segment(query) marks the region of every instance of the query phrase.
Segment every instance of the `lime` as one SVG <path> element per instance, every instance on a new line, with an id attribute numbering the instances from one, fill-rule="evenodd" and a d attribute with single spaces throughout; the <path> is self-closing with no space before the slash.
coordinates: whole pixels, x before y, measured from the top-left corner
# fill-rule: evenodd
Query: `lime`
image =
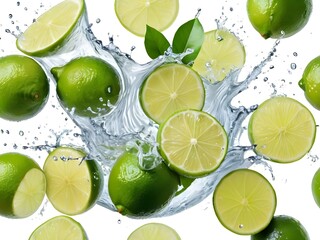
<path id="1" fill-rule="evenodd" d="M 319 110 L 320 110 L 320 59 L 320 55 L 309 62 L 304 70 L 302 78 L 299 82 L 299 86 L 304 90 L 305 96 L 306 98 L 312 106 Z"/>
<path id="2" fill-rule="evenodd" d="M 42 56 L 49 55 L 62 46 L 63 41 L 69 36 L 79 19 L 84 12 L 85 8 L 84 0 L 65 0 L 50 9 L 37 18 L 37 20 L 28 27 L 17 39 L 16 44 L 18 49 L 24 53 L 28 55 L 35 56 Z"/>
<path id="3" fill-rule="evenodd" d="M 225 29 L 219 29 L 204 33 L 206 34 L 200 51 L 193 64 L 193 69 L 197 71 L 201 76 L 212 82 L 220 81 L 224 79 L 231 71 L 242 68 L 245 62 L 246 55 L 244 46 L 236 36 L 232 33 Z"/>
<path id="4" fill-rule="evenodd" d="M 123 153 L 115 163 L 110 172 L 108 186 L 109 194 L 113 203 L 119 212 L 124 215 L 141 218 L 148 216 L 160 210 L 169 203 L 169 202 L 174 196 L 178 189 L 179 183 L 179 179 L 178 175 L 170 170 L 163 161 L 151 169 L 146 169 L 139 163 L 141 154 L 136 147 L 133 148 Z M 156 159 L 157 156 L 149 155 L 148 159 L 152 158 Z"/>
<path id="5" fill-rule="evenodd" d="M 176 113 L 167 119 L 164 123 L 160 125 L 157 137 L 160 153 L 169 166 L 183 176 L 192 177 L 199 177 L 204 176 L 216 170 L 224 159 L 228 148 L 228 140 L 227 135 L 224 129 L 218 121 L 214 117 L 207 113 L 195 110 L 185 110 Z"/>
<path id="6" fill-rule="evenodd" d="M 251 240 L 305 240 L 309 240 L 309 237 L 307 232 L 300 222 L 294 218 L 289 216 L 284 215 L 280 215 L 278 216 L 274 216 L 269 225 L 262 231 L 252 236 L 251 235 Z"/>
<path id="7" fill-rule="evenodd" d="M 82 213 L 93 207 L 102 192 L 103 182 L 103 175 L 100 167 L 95 160 L 85 160 L 86 154 L 82 151 L 78 149 L 69 147 L 58 147 L 49 154 L 45 161 L 43 169 L 47 180 L 47 197 L 54 207 L 54 208 L 62 213 L 70 215 L 74 215 Z"/>
<path id="8" fill-rule="evenodd" d="M 259 232 L 268 226 L 275 212 L 277 199 L 274 189 L 268 180 L 258 172 L 248 169 L 239 169 L 231 172 L 224 176 L 217 185 L 213 195 L 213 207 L 218 219 L 225 228 L 237 234 L 244 235 L 250 235 Z"/>
<path id="9" fill-rule="evenodd" d="M 194 109 L 201 110 L 204 104 L 205 98 L 205 91 L 201 77 L 193 70 L 189 66 L 174 63 L 161 66 L 149 75 L 142 85 L 140 92 L 140 102 L 143 109 L 147 116 L 148 116 L 156 122 L 161 123 L 174 113 L 180 110 L 187 109 Z"/>
<path id="10" fill-rule="evenodd" d="M 64 240 L 86 240 L 88 239 L 85 231 L 81 224 L 73 219 L 73 218 L 66 216 L 57 216 L 48 220 L 42 224 L 37 228 L 34 230 L 29 238 L 29 240 L 57 240 L 55 239 Z"/>
<path id="11" fill-rule="evenodd" d="M 174 21 L 178 15 L 179 7 L 179 0 L 147 0 L 149 1 L 141 0 L 115 0 L 115 11 L 118 18 L 121 24 L 129 31 L 134 34 L 138 36 L 144 36 L 146 31 L 146 24 L 160 31 L 167 29 Z"/>
<path id="12" fill-rule="evenodd" d="M 43 172 L 35 161 L 29 157 L 18 153 L 5 153 L 0 155 L 0 215 L 11 218 L 24 218 L 30 216 L 38 210 L 44 198 L 46 189 L 46 180 Z"/>
<path id="13" fill-rule="evenodd" d="M 247 13 L 250 21 L 252 25 L 265 39 L 270 38 L 279 38 L 292 36 L 304 28 L 308 21 L 312 11 L 312 0 L 296 0 L 292 1 L 284 0 L 247 0 Z"/>
<path id="14" fill-rule="evenodd" d="M 252 115 L 249 122 L 249 136 L 251 143 L 255 145 L 255 151 L 259 154 L 273 161 L 283 163 L 289 163 L 301 159 L 311 148 L 314 142 L 316 133 L 316 125 L 312 113 L 303 105 L 299 102 L 291 98 L 287 97 L 278 96 L 269 99 L 262 103 Z"/>
<path id="15" fill-rule="evenodd" d="M 10 56 L 1 57 L 0 62 L 0 117 L 8 120 L 19 121 L 28 119 L 34 116 L 41 111 L 47 101 L 49 90 L 49 83 L 46 74 L 40 65 L 34 60 L 26 56 L 14 55 L 8 55 Z"/>
<path id="16" fill-rule="evenodd" d="M 319 208 L 320 206 L 320 167 L 315 173 L 313 177 L 311 186 L 312 188 L 313 197 L 315 201 Z"/>
<path id="17" fill-rule="evenodd" d="M 158 223 L 147 223 L 138 228 L 132 232 L 128 238 L 128 240 L 179 240 L 181 239 L 176 231 L 172 228 L 164 224 Z"/>
<path id="18" fill-rule="evenodd" d="M 63 105 L 70 111 L 74 111 L 75 114 L 88 117 L 94 117 L 106 114 L 111 111 L 111 110 L 117 102 L 119 97 L 121 87 L 120 78 L 116 70 L 108 63 L 101 59 L 90 56 L 86 56 L 73 59 L 65 65 L 61 67 L 55 67 L 51 69 L 51 72 L 54 76 L 57 82 L 57 93 Z"/>

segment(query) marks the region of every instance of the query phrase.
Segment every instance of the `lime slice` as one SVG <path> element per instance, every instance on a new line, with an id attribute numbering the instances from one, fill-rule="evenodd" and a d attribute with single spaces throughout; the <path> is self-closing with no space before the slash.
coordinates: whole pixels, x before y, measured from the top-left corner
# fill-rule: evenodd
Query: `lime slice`
<path id="1" fill-rule="evenodd" d="M 213 204 L 214 210 L 221 224 L 229 230 L 237 234 L 244 235 L 250 235 L 259 232 L 268 226 L 273 217 L 276 207 L 276 194 L 272 186 L 268 180 L 258 172 L 248 169 L 238 169 L 230 173 L 223 177 L 216 187 L 213 196 Z"/>
<path id="2" fill-rule="evenodd" d="M 221 163 L 224 159 L 228 148 L 228 140 L 227 135 L 224 129 L 214 117 L 204 112 L 195 110 L 184 110 L 173 115 L 166 121 L 160 125 L 157 138 L 161 155 L 171 168 L 178 172 L 180 174 L 189 177 L 199 177 L 204 176 L 214 171 Z"/>
<path id="3" fill-rule="evenodd" d="M 94 206 L 102 190 L 103 180 L 103 175 L 100 171 L 99 165 L 93 160 L 84 160 L 85 153 L 76 149 L 68 147 L 59 147 L 51 152 L 44 163 L 44 171 L 47 181 L 47 196 L 49 200 L 56 209 L 62 213 L 70 215 L 74 215 L 82 213 Z"/>
<path id="4" fill-rule="evenodd" d="M 31 237 L 30 235 L 29 240 L 54 240 L 58 239 L 62 240 L 66 239 L 71 240 L 86 240 L 88 239 L 84 229 L 80 223 L 69 217 L 65 216 L 59 216 L 51 218 L 42 224 L 32 232 Z"/>
<path id="5" fill-rule="evenodd" d="M 299 102 L 289 97 L 282 97 L 274 97 L 263 102 L 259 107 L 252 115 L 249 122 L 249 136 L 251 143 L 256 146 L 255 151 L 259 154 L 273 161 L 283 163 L 289 163 L 301 159 L 312 147 L 315 139 L 316 131 L 316 124 L 312 113 L 303 105 Z"/>
<path id="6" fill-rule="evenodd" d="M 128 240 L 165 240 L 179 240 L 181 239 L 177 232 L 172 228 L 164 224 L 158 223 L 148 223 L 138 228 L 134 231 L 132 232 L 128 238 Z"/>
<path id="7" fill-rule="evenodd" d="M 43 201 L 46 190 L 46 180 L 43 172 L 35 161 L 27 156 L 17 153 L 6 153 L 0 155 L 0 215 L 11 218 L 24 218 L 30 216 L 37 211 Z"/>
<path id="8" fill-rule="evenodd" d="M 153 72 L 149 76 L 144 82 L 140 91 L 140 102 L 143 109 L 147 116 L 148 116 L 156 122 L 161 123 L 166 120 L 169 116 L 178 111 L 186 109 L 194 109 L 201 110 L 204 104 L 205 98 L 205 91 L 201 77 L 193 70 L 189 67 L 179 64 L 167 64 L 158 68 Z"/>
<path id="9" fill-rule="evenodd" d="M 65 0 L 50 9 L 43 14 L 20 35 L 17 40 L 16 44 L 18 49 L 24 53 L 28 55 L 35 56 L 42 56 L 47 55 L 57 49 L 66 38 L 72 31 L 74 27 L 83 13 L 85 8 L 84 0 Z"/>
<path id="10" fill-rule="evenodd" d="M 212 82 L 221 81 L 233 70 L 242 68 L 245 62 L 246 55 L 244 46 L 236 36 L 232 33 L 225 29 L 219 29 L 205 33 L 204 41 L 200 51 L 197 57 L 194 62 L 193 68 L 202 76 L 208 80 Z"/>
<path id="11" fill-rule="evenodd" d="M 179 0 L 150 0 L 146 1 L 136 0 L 115 0 L 115 11 L 118 18 L 121 24 L 129 31 L 134 34 L 138 36 L 144 36 L 146 31 L 146 24 L 160 31 L 167 29 L 174 21 L 178 15 L 179 7 Z"/>

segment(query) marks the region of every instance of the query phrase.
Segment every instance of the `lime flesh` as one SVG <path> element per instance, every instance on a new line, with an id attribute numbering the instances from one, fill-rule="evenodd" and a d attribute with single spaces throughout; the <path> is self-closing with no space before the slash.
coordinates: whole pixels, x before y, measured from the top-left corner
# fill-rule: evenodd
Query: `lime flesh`
<path id="1" fill-rule="evenodd" d="M 138 228 L 132 232 L 128 238 L 128 240 L 179 240 L 181 239 L 177 232 L 172 228 L 164 224 L 158 223 L 148 223 Z"/>

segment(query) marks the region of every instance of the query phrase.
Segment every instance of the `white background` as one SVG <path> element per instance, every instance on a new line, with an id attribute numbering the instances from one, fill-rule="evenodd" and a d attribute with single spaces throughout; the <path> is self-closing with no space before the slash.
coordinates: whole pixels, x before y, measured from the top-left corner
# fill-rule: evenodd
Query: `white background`
<path id="1" fill-rule="evenodd" d="M 320 20 L 319 14 L 320 8 L 318 1 L 314 1 L 314 8 L 308 25 L 299 33 L 287 39 L 282 39 L 276 49 L 275 56 L 264 68 L 259 78 L 250 85 L 249 91 L 239 96 L 235 102 L 248 106 L 258 103 L 274 94 L 284 94 L 297 99 L 307 106 L 313 113 L 318 124 L 320 120 L 319 113 L 305 99 L 302 91 L 297 84 L 307 63 L 312 59 L 320 54 L 319 42 L 320 38 L 319 24 Z M 235 240 L 240 239 L 250 239 L 250 236 L 238 236 L 223 228 L 215 216 L 210 196 L 195 207 L 170 217 L 142 220 L 133 220 L 104 208 L 97 206 L 85 213 L 74 217 L 78 221 L 85 227 L 90 240 L 100 240 L 104 239 L 123 240 L 136 228 L 147 222 L 162 222 L 176 229 L 183 240 L 204 239 L 202 240 L 217 239 Z M 303 159 L 295 163 L 285 165 L 277 164 L 272 164 L 274 179 L 272 179 L 270 170 L 260 165 L 253 167 L 268 178 L 276 190 L 278 199 L 276 215 L 283 214 L 292 216 L 299 220 L 306 228 L 312 240 L 320 239 L 319 223 L 320 219 L 320 210 L 312 199 L 311 184 L 312 176 L 319 167 L 319 142 L 318 137 L 310 153 Z M 204 0 L 180 0 L 180 8 L 179 15 L 174 24 L 167 30 L 162 33 L 171 41 L 175 30 L 182 24 L 195 16 L 198 9 L 202 9 L 200 19 L 206 32 L 216 28 L 215 19 L 226 20 L 225 26 L 235 33 L 243 42 L 247 53 L 246 64 L 241 74 L 243 78 L 266 57 L 274 44 L 275 40 L 264 40 L 252 27 L 247 19 L 245 0 L 222 0 L 218 1 Z M 28 144 L 43 145 L 45 141 L 54 142 L 53 136 L 47 134 L 49 128 L 56 132 L 61 132 L 63 128 L 75 128 L 62 110 L 53 105 L 48 106 L 34 119 L 17 123 L 0 120 L 0 149 L 0 153 L 11 151 L 20 151 L 33 157 L 42 164 L 47 153 L 43 151 L 23 150 L 21 146 Z M 133 35 L 125 30 L 119 23 L 114 12 L 113 0 L 87 0 L 87 8 L 92 29 L 96 36 L 107 45 L 109 34 L 114 35 L 114 43 L 120 47 L 122 51 L 129 53 L 131 48 L 135 45 L 135 49 L 131 54 L 132 58 L 141 64 L 150 61 L 144 50 L 142 38 Z M 16 1 L 10 1 L 0 0 L 0 56 L 12 54 L 22 54 L 15 49 L 15 37 L 4 30 L 8 29 L 17 33 L 16 26 L 23 30 L 34 19 L 60 0 L 21 0 L 18 7 Z M 32 216 L 26 219 L 9 219 L 0 217 L 1 239 L 27 239 L 32 231 L 45 220 L 60 214 L 51 207 L 50 203 L 45 202 L 40 210 Z M 296 69 L 291 68 L 292 63 L 296 64 Z M 11 19 L 8 14 L 13 14 Z M 262 81 L 267 77 L 268 81 Z"/>

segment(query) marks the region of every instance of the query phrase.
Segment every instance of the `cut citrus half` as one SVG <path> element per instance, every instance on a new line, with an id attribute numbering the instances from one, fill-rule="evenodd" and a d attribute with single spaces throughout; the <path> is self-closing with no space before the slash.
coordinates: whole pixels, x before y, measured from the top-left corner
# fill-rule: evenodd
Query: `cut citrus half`
<path id="1" fill-rule="evenodd" d="M 244 46 L 236 36 L 232 33 L 225 29 L 217 29 L 205 33 L 204 41 L 200 51 L 194 62 L 193 67 L 199 74 L 208 80 L 212 82 L 221 81 L 233 70 L 242 68 L 245 62 L 246 55 Z"/>
<path id="2" fill-rule="evenodd" d="M 179 0 L 119 0 L 115 0 L 115 11 L 118 18 L 121 24 L 129 31 L 134 34 L 138 36 L 144 36 L 146 31 L 146 24 L 160 31 L 167 29 L 174 21 L 178 15 L 179 7 Z"/>
<path id="3" fill-rule="evenodd" d="M 259 232 L 268 226 L 274 215 L 277 203 L 276 194 L 273 187 L 267 179 L 258 172 L 248 169 L 239 169 L 231 172 L 223 177 L 217 185 L 213 195 L 213 206 L 217 217 L 223 226 L 234 233 L 242 235 L 250 235 Z"/>
<path id="4" fill-rule="evenodd" d="M 152 240 L 179 240 L 181 239 L 177 232 L 172 228 L 164 224 L 158 223 L 149 223 L 143 225 L 132 232 L 128 238 L 128 240 Z"/>
<path id="5" fill-rule="evenodd" d="M 16 44 L 18 49 L 24 53 L 28 55 L 35 56 L 42 56 L 47 55 L 55 51 L 72 31 L 74 27 L 83 13 L 85 8 L 84 0 L 64 0 L 44 13 L 21 34 L 17 39 Z"/>
<path id="6" fill-rule="evenodd" d="M 228 144 L 228 140 L 227 135 L 224 129 L 218 121 L 214 117 L 207 113 L 195 110 L 185 110 L 176 113 L 170 117 L 164 123 L 160 125 L 157 137 L 160 153 L 169 166 L 171 168 L 180 174 L 189 177 L 199 177 L 207 175 L 217 169 L 224 159 L 227 152 Z"/>
<path id="7" fill-rule="evenodd" d="M 58 239 L 63 240 L 67 239 L 70 240 L 86 240 L 88 239 L 85 231 L 81 224 L 70 217 L 66 216 L 57 216 L 48 220 L 42 224 L 32 232 L 31 237 L 30 235 L 29 240 L 54 240 Z"/>
<path id="8" fill-rule="evenodd" d="M 62 213 L 70 215 L 76 215 L 84 212 L 91 208 L 96 202 L 102 190 L 103 182 L 103 175 L 98 164 L 95 160 L 84 160 L 85 153 L 80 150 L 68 147 L 58 147 L 49 154 L 44 164 L 44 170 L 47 180 L 47 195 L 49 200 L 56 209 Z"/>
<path id="9" fill-rule="evenodd" d="M 299 102 L 289 97 L 279 97 L 281 96 L 271 98 L 262 103 L 252 115 L 249 122 L 249 136 L 251 143 L 255 145 L 255 151 L 259 154 L 273 161 L 283 163 L 289 163 L 301 159 L 312 147 L 315 139 L 316 131 L 316 124 L 312 113 L 303 105 Z"/>
<path id="10" fill-rule="evenodd" d="M 186 109 L 194 109 L 201 110 L 204 104 L 205 98 L 205 89 L 201 77 L 193 70 L 187 66 L 179 64 L 167 64 L 158 68 L 153 72 L 149 76 L 144 82 L 140 91 L 140 102 L 145 114 L 156 122 L 161 123 L 166 120 L 169 116 L 178 111 Z"/>

